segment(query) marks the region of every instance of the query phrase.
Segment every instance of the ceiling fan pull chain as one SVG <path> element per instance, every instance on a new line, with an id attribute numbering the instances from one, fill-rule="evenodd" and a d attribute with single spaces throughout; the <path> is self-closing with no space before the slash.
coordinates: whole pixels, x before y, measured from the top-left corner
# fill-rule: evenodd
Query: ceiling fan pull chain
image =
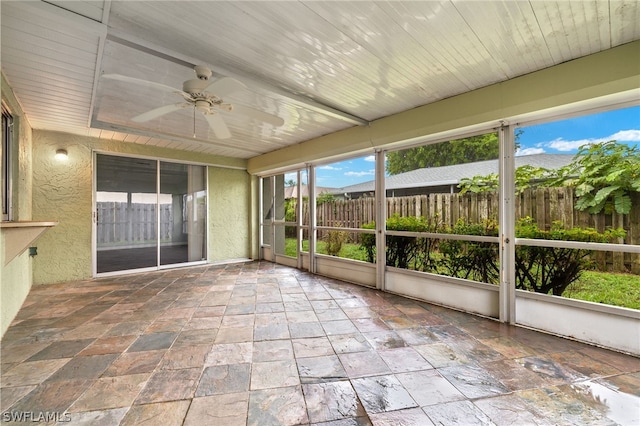
<path id="1" fill-rule="evenodd" d="M 193 137 L 195 140 L 196 136 L 196 107 L 194 103 L 193 114 Z"/>

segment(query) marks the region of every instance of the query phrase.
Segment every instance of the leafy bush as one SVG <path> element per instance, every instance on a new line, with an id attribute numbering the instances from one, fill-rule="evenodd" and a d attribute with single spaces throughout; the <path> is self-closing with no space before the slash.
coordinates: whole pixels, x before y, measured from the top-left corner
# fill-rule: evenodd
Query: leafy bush
<path id="1" fill-rule="evenodd" d="M 332 256 L 338 256 L 343 244 L 347 242 L 349 238 L 349 233 L 346 231 L 329 230 L 323 239 L 326 243 L 325 248 L 328 254 Z"/>
<path id="2" fill-rule="evenodd" d="M 387 236 L 387 266 L 437 273 L 444 275 L 497 284 L 499 280 L 500 269 L 499 260 L 499 245 L 495 243 L 442 239 L 395 236 Z M 548 294 L 561 295 L 569 285 L 578 279 L 583 271 L 591 267 L 592 250 L 529 246 L 517 246 L 515 254 L 516 288 Z M 549 231 L 541 230 L 530 216 L 518 221 L 515 232 L 517 237 L 524 238 L 566 241 L 599 242 L 610 242 L 617 238 L 624 237 L 625 232 L 620 229 L 610 230 L 600 233 L 592 228 L 579 228 L 565 229 L 562 223 L 555 221 Z M 487 220 L 477 224 L 469 224 L 460 219 L 454 226 L 441 226 L 422 217 L 402 217 L 395 215 L 387 220 L 387 230 L 418 232 L 435 232 L 462 235 L 499 236 L 498 223 L 494 220 Z M 367 253 L 368 262 L 373 262 L 375 258 L 375 234 L 363 234 L 360 247 Z M 375 222 L 362 226 L 367 229 L 375 229 Z"/>
<path id="3" fill-rule="evenodd" d="M 581 274 L 592 266 L 591 256 L 592 250 L 530 246 L 517 246 L 515 259 L 516 279 L 516 288 L 560 296 L 570 284 L 580 278 Z M 597 242 L 603 243 L 610 242 L 615 238 L 624 237 L 624 231 L 620 229 L 610 230 L 600 233 L 592 228 L 579 228 L 565 229 L 561 222 L 553 222 L 551 229 L 547 231 L 539 229 L 536 223 L 529 216 L 520 220 L 516 229 L 516 236 L 522 238 L 568 241 Z"/>
<path id="4" fill-rule="evenodd" d="M 446 275 L 489 283 L 499 283 L 499 245 L 495 243 L 454 240 L 445 240 L 440 243 L 440 251 L 443 255 L 442 267 Z M 478 224 L 467 224 L 464 220 L 460 220 L 452 227 L 447 227 L 442 230 L 450 234 L 485 236 L 498 236 L 498 223 L 494 220 L 486 220 Z"/>
<path id="5" fill-rule="evenodd" d="M 297 203 L 297 198 L 289 198 L 284 200 L 285 217 L 285 221 L 290 222 L 296 222 L 297 212 L 296 213 Z M 285 229 L 285 236 L 288 238 L 296 238 L 296 227 L 286 226 Z"/>
<path id="6" fill-rule="evenodd" d="M 376 234 L 360 234 L 360 249 L 365 251 L 367 261 L 371 263 L 375 263 L 376 253 Z M 364 229 L 375 229 L 375 221 L 368 223 L 361 226 Z"/>
<path id="7" fill-rule="evenodd" d="M 432 269 L 433 259 L 432 255 L 437 247 L 437 240 L 433 239 L 396 236 L 387 236 L 387 265 L 402 268 L 410 268 L 424 271 Z M 390 231 L 431 232 L 438 232 L 438 226 L 436 222 L 433 222 L 423 217 L 402 217 L 396 214 L 386 220 L 386 229 Z M 367 258 L 369 262 L 373 262 L 375 258 L 375 250 L 376 240 L 374 234 L 363 234 L 361 237 L 361 247 L 367 254 Z M 366 229 L 375 229 L 375 221 L 361 226 Z"/>

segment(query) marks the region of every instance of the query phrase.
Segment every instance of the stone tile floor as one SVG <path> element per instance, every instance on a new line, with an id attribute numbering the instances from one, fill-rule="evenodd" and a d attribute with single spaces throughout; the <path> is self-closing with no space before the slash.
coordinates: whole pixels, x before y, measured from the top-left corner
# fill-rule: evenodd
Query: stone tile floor
<path id="1" fill-rule="evenodd" d="M 50 424 L 125 425 L 346 425 L 515 425 L 526 424 L 579 425 L 640 424 L 640 359 L 474 316 L 265 262 L 209 266 L 34 287 L 1 343 L 1 422 L 43 420 Z"/>

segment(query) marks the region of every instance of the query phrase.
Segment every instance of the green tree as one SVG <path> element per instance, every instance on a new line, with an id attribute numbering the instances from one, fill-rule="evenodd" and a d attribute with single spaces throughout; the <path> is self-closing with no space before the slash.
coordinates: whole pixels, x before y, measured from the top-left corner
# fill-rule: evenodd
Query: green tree
<path id="1" fill-rule="evenodd" d="M 631 209 L 631 201 L 630 192 L 640 192 L 640 151 L 637 147 L 619 143 L 612 139 L 611 141 L 581 146 L 571 164 L 558 171 L 559 176 L 553 183 L 557 185 L 575 186 L 578 199 L 575 207 L 579 210 L 587 210 L 592 214 L 597 214 L 604 210 L 606 214 L 614 212 L 627 215 Z"/>
<path id="2" fill-rule="evenodd" d="M 429 145 L 412 148 L 388 153 L 387 158 L 386 169 L 389 174 L 393 175 L 421 168 L 461 164 L 499 158 L 499 145 L 497 133 L 486 134 Z"/>

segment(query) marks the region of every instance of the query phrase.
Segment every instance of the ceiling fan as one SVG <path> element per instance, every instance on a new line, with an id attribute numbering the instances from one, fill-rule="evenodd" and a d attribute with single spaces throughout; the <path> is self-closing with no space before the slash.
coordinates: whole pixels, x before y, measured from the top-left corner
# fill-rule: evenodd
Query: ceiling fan
<path id="1" fill-rule="evenodd" d="M 228 95 L 247 88 L 242 82 L 229 77 L 224 77 L 211 81 L 212 72 L 207 66 L 194 66 L 197 78 L 184 81 L 182 90 L 171 87 L 163 84 L 117 74 L 103 74 L 104 78 L 112 79 L 142 85 L 182 96 L 185 102 L 180 102 L 159 107 L 135 116 L 131 120 L 135 122 L 146 122 L 178 110 L 191 107 L 203 114 L 215 136 L 219 139 L 225 139 L 232 136 L 219 111 L 222 111 L 244 115 L 270 124 L 277 127 L 281 126 L 285 123 L 281 117 L 252 108 L 240 105 L 234 105 L 224 102 L 223 98 Z"/>

